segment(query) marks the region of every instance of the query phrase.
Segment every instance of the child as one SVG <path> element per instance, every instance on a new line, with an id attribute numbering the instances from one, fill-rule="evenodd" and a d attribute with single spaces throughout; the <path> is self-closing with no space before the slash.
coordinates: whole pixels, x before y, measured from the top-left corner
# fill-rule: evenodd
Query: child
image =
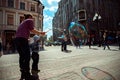
<path id="1" fill-rule="evenodd" d="M 39 39 L 40 37 L 36 35 L 34 37 L 33 35 L 33 40 L 34 40 L 32 44 L 31 43 L 32 56 L 33 63 L 32 64 L 32 71 L 31 71 L 33 76 L 39 77 L 38 76 L 38 74 L 37 73 L 41 71 L 38 69 L 39 57 L 39 53 L 38 55 L 39 49 Z"/>

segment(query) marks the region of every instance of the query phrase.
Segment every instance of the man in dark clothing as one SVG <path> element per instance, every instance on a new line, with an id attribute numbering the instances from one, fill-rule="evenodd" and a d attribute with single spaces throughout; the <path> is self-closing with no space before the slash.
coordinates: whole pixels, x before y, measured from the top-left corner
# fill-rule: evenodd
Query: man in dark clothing
<path id="1" fill-rule="evenodd" d="M 67 49 L 67 37 L 64 33 L 62 36 L 63 38 L 61 47 L 61 51 L 65 51 L 66 53 Z"/>
<path id="2" fill-rule="evenodd" d="M 108 44 L 108 33 L 104 33 L 103 38 L 104 36 L 104 51 L 106 47 L 107 46 L 110 51 L 110 48 Z"/>
<path id="3" fill-rule="evenodd" d="M 31 75 L 30 72 L 30 56 L 31 58 L 30 53 L 29 41 L 28 41 L 30 34 L 30 32 L 40 35 L 43 35 L 41 36 L 45 35 L 45 32 L 41 32 L 33 28 L 36 26 L 34 26 L 34 22 L 31 14 L 27 14 L 26 16 L 25 14 L 25 20 L 22 22 L 21 23 L 18 28 L 16 32 L 16 36 L 15 41 L 18 53 L 19 53 L 19 65 L 21 73 L 21 79 L 19 80 L 24 80 L 22 79 L 29 80 L 36 80 L 36 78 Z"/>
<path id="4" fill-rule="evenodd" d="M 89 49 L 91 49 L 92 41 L 92 37 L 90 33 L 88 36 L 88 43 Z"/>

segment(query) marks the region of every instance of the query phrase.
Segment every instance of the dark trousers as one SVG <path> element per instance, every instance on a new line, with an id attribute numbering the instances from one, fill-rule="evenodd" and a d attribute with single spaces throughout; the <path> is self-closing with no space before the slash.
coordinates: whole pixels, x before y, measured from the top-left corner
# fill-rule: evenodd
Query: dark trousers
<path id="1" fill-rule="evenodd" d="M 91 42 L 92 41 L 88 42 L 89 48 L 91 48 Z"/>
<path id="2" fill-rule="evenodd" d="M 65 41 L 63 41 L 61 46 L 61 50 L 64 51 L 68 50 L 67 49 L 67 42 Z"/>
<path id="3" fill-rule="evenodd" d="M 24 38 L 16 38 L 15 41 L 18 53 L 19 53 L 19 66 L 21 71 L 27 71 L 29 74 L 30 66 L 30 50 L 28 42 L 28 40 Z"/>
<path id="4" fill-rule="evenodd" d="M 32 52 L 32 59 L 33 61 L 32 66 L 32 70 L 38 70 L 39 57 L 39 56 L 38 52 Z"/>
<path id="5" fill-rule="evenodd" d="M 107 42 L 105 40 L 104 45 L 104 51 L 106 47 L 107 46 L 110 51 L 110 48 Z"/>

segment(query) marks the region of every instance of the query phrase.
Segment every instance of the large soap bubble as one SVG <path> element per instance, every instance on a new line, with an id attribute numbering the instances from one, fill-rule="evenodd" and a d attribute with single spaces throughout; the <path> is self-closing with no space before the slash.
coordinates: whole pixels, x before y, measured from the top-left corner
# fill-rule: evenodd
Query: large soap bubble
<path id="1" fill-rule="evenodd" d="M 82 24 L 74 22 L 71 22 L 69 28 L 68 27 L 69 30 L 70 40 L 73 46 L 74 45 L 75 46 L 80 45 L 80 41 L 84 39 L 87 35 L 87 31 L 85 27 L 85 26 L 82 25 Z"/>

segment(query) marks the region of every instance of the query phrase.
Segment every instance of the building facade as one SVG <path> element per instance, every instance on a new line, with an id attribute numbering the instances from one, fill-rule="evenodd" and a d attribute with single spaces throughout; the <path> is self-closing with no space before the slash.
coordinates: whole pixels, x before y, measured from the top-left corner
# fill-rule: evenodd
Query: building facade
<path id="1" fill-rule="evenodd" d="M 0 22 L 0 33 L 2 40 L 2 44 L 5 50 L 8 49 L 6 48 L 12 45 L 12 43 L 11 43 L 13 39 L 15 36 L 16 30 L 18 26 L 22 21 L 24 18 L 24 14 L 30 14 L 28 13 L 32 14 L 35 22 L 35 25 L 36 29 L 41 30 L 42 32 L 43 28 L 43 11 L 44 7 L 42 3 L 38 0 L 0 0 L 0 19 L 1 17 Z"/>
<path id="2" fill-rule="evenodd" d="M 71 21 L 82 23 L 86 28 L 89 34 L 97 34 L 98 36 L 98 31 L 106 31 L 114 33 L 120 32 L 120 24 L 119 26 L 120 20 L 120 9 L 119 4 L 120 6 L 120 1 L 108 0 L 61 0 L 58 5 L 58 9 L 53 19 L 53 40 L 55 40 L 58 38 L 56 37 L 62 34 L 59 31 L 58 33 L 58 29 L 66 29 L 66 31 L 69 26 L 70 22 L 73 22 Z"/>

